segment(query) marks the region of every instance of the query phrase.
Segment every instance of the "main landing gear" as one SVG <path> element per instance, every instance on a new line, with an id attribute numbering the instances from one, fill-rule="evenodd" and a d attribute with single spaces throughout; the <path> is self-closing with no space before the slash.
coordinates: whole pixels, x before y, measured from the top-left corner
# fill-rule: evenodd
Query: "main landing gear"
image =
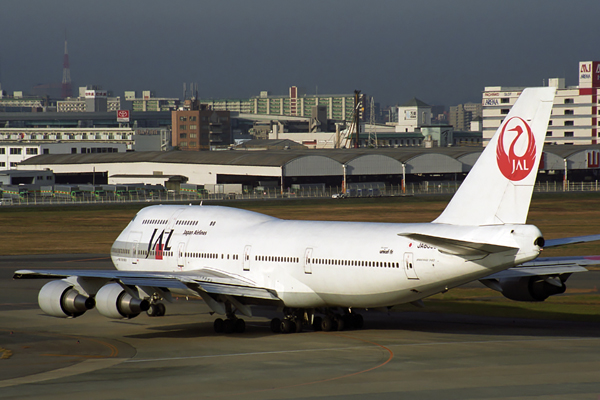
<path id="1" fill-rule="evenodd" d="M 284 309 L 285 316 L 283 320 L 276 318 L 272 319 L 270 325 L 272 332 L 277 333 L 297 333 L 302 331 L 303 327 L 311 327 L 315 331 L 340 331 L 347 330 L 362 329 L 364 322 L 362 315 L 355 312 L 348 311 L 342 315 L 330 309 L 322 311 L 325 315 L 322 317 L 314 315 L 314 311 Z"/>
<path id="2" fill-rule="evenodd" d="M 164 304 L 162 303 L 151 303 L 147 311 L 147 315 L 151 317 L 164 316 L 166 312 L 166 308 Z"/>
<path id="3" fill-rule="evenodd" d="M 225 303 L 226 309 L 226 319 L 218 318 L 214 321 L 213 328 L 216 333 L 245 333 L 246 325 L 244 319 L 239 318 L 235 315 L 235 311 L 230 303 Z"/>
<path id="4" fill-rule="evenodd" d="M 235 318 L 226 318 L 225 320 L 218 318 L 214 321 L 213 328 L 216 333 L 244 333 L 246 325 L 244 319 L 239 318 L 232 316 Z"/>
<path id="5" fill-rule="evenodd" d="M 150 304 L 148 310 L 146 311 L 148 316 L 153 317 L 164 316 L 166 312 L 166 307 L 161 301 L 165 300 L 166 294 L 162 292 L 159 293 L 154 291 L 148 300 Z"/>

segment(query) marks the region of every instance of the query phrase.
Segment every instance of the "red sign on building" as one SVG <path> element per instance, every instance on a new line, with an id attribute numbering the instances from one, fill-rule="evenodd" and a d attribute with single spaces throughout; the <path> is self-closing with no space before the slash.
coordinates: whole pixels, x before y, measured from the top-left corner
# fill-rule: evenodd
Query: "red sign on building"
<path id="1" fill-rule="evenodd" d="M 117 113 L 117 122 L 130 122 L 130 114 L 129 110 L 118 110 Z"/>

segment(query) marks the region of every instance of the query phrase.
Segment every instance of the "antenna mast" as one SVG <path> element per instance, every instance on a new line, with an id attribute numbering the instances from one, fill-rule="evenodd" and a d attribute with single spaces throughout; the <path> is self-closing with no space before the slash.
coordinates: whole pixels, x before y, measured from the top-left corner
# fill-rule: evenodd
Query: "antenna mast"
<path id="1" fill-rule="evenodd" d="M 64 98 L 72 97 L 72 89 L 70 73 L 69 59 L 68 54 L 67 43 L 66 30 L 65 33 L 64 56 L 63 67 L 62 90 L 61 96 Z"/>

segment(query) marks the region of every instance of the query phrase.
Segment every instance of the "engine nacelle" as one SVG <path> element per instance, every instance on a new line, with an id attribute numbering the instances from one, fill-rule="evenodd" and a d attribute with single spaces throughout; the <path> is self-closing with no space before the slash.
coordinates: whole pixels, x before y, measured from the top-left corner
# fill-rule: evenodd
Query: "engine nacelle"
<path id="1" fill-rule="evenodd" d="M 499 283 L 502 289 L 502 294 L 507 298 L 518 301 L 528 301 L 533 302 L 546 300 L 549 296 L 564 293 L 567 288 L 563 280 L 558 278 L 547 278 L 539 276 L 534 276 L 530 277 L 525 277 L 502 279 Z"/>
<path id="2" fill-rule="evenodd" d="M 94 299 L 81 294 L 73 288 L 73 284 L 65 280 L 55 280 L 44 285 L 40 291 L 38 297 L 38 303 L 41 309 L 46 313 L 52 316 L 64 318 L 71 317 L 77 317 L 83 314 L 88 310 L 94 308 L 95 304 Z"/>
<path id="3" fill-rule="evenodd" d="M 147 300 L 143 300 L 133 297 L 124 290 L 122 286 L 117 283 L 111 283 L 102 287 L 96 294 L 96 307 L 99 312 L 106 317 L 116 319 L 129 318 L 134 318 L 142 312 L 148 310 L 150 304 Z"/>

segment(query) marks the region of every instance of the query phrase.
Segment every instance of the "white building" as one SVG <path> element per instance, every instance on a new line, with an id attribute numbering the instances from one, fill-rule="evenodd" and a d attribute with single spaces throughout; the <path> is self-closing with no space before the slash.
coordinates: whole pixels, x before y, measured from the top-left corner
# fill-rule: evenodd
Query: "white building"
<path id="1" fill-rule="evenodd" d="M 101 143 L 95 142 L 89 143 L 83 142 L 55 143 L 24 143 L 20 142 L 14 143 L 0 141 L 0 170 L 12 169 L 16 168 L 19 163 L 29 158 L 43 154 L 72 154 L 95 153 L 103 153 L 126 152 L 126 145 L 122 143 Z"/>
<path id="2" fill-rule="evenodd" d="M 430 125 L 432 117 L 431 106 L 418 99 L 414 98 L 413 99 L 398 107 L 398 123 L 396 126 L 396 132 L 414 132 L 414 129 L 425 125 Z"/>
<path id="3" fill-rule="evenodd" d="M 133 149 L 133 138 L 134 132 L 132 128 L 0 128 L 0 170 L 15 168 L 17 164 L 31 157 L 42 154 L 73 154 L 123 152 Z"/>
<path id="4" fill-rule="evenodd" d="M 565 86 L 565 78 L 553 78 L 548 80 L 548 86 L 557 87 L 554 103 L 546 137 L 545 144 L 565 144 L 588 145 L 598 143 L 598 94 L 600 90 L 600 62 L 596 61 L 579 62 L 579 86 Z M 491 86 L 485 88 L 483 94 L 483 118 L 482 122 L 484 145 L 487 144 L 524 88 Z"/>

